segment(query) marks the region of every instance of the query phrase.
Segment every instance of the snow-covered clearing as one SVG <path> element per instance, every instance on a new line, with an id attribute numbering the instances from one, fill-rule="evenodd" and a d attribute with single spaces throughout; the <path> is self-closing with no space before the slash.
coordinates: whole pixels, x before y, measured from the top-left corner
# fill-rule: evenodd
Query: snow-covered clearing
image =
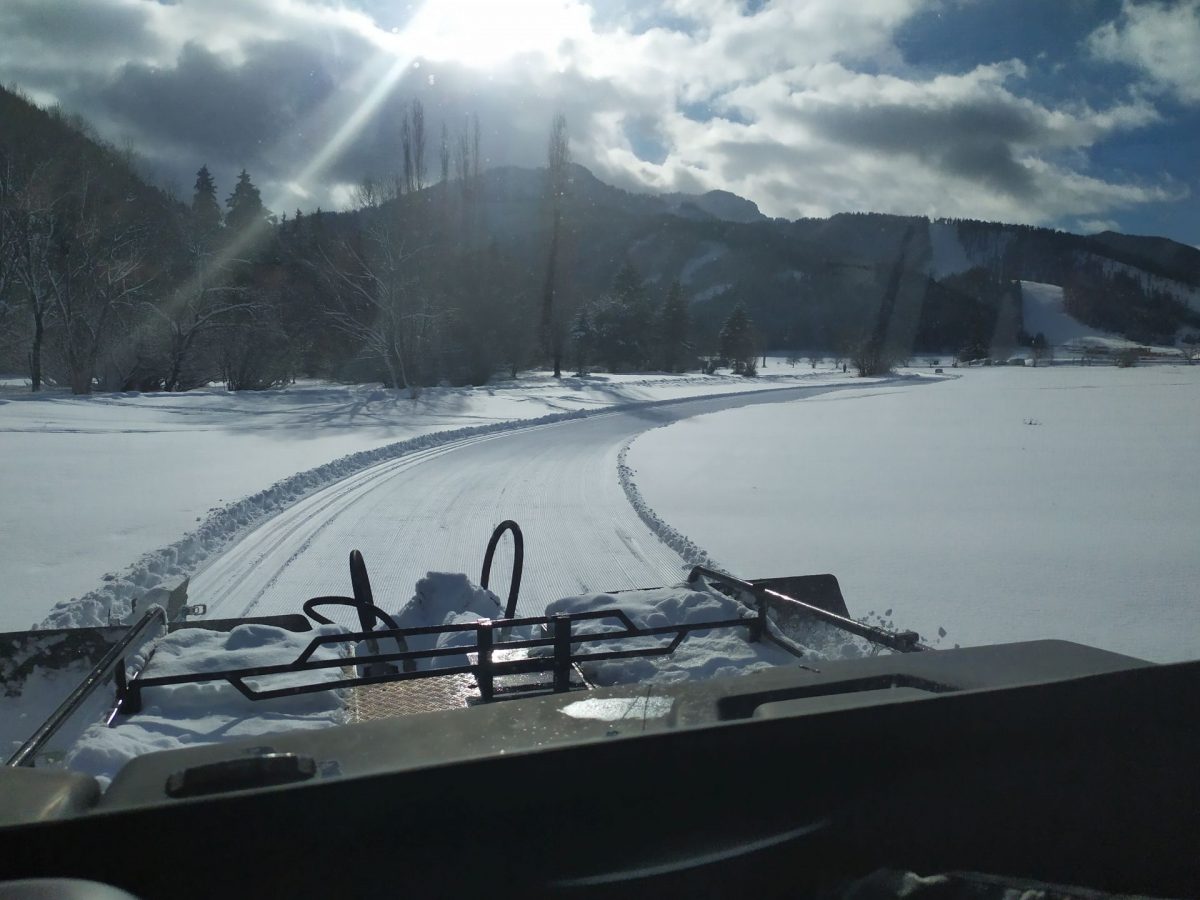
<path id="1" fill-rule="evenodd" d="M 1122 340 L 1120 336 L 1093 328 L 1075 319 L 1065 311 L 1063 289 L 1057 285 L 1022 280 L 1023 315 L 1025 331 L 1031 335 L 1042 333 L 1050 346 L 1059 346 L 1092 337 Z"/>
<path id="2" fill-rule="evenodd" d="M 536 375 L 486 388 L 430 388 L 414 401 L 404 393 L 372 387 L 309 385 L 269 392 L 232 394 L 220 389 L 181 394 L 29 395 L 12 384 L 0 393 L 0 569 L 5 575 L 4 601 L 0 606 L 0 631 L 26 629 L 59 602 L 103 587 L 90 619 L 63 618 L 63 625 L 106 618 L 108 601 L 123 602 L 161 582 L 172 585 L 238 536 L 320 488 L 375 463 L 534 419 L 577 416 L 624 406 L 837 380 L 837 376 L 773 367 L 757 380 L 720 376 L 602 375 L 558 380 Z"/>
<path id="3" fill-rule="evenodd" d="M 890 619 L 945 647 L 1052 637 L 1070 639 L 1159 662 L 1200 657 L 1200 508 L 1191 493 L 1200 429 L 1200 367 L 1172 366 L 1133 369 L 1057 367 L 958 370 L 963 377 L 924 386 L 900 384 L 826 394 L 797 403 L 735 410 L 679 421 L 634 439 L 626 458 L 644 500 L 664 522 L 743 578 L 828 572 L 838 576 L 852 614 Z"/>

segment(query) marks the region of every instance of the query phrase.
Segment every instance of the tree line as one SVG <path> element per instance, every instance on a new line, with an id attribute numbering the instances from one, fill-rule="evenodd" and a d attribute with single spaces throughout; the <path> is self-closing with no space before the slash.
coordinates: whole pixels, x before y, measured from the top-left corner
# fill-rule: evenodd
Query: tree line
<path id="1" fill-rule="evenodd" d="M 655 298 L 631 265 L 617 266 L 611 290 L 588 298 L 574 284 L 567 247 L 571 243 L 570 152 L 565 118 L 556 115 L 551 123 L 544 196 L 543 276 L 540 285 L 526 263 L 501 245 L 487 219 L 480 128 L 473 116 L 453 135 L 444 124 L 432 142 L 421 103 L 412 102 L 401 122 L 394 173 L 365 175 L 354 194 L 354 211 L 273 214 L 245 169 L 225 196 L 206 165 L 199 167 L 190 198 L 178 198 L 148 186 L 136 175 L 132 154 L 97 140 L 85 123 L 2 92 L 0 117 L 14 125 L 0 141 L 0 367 L 27 373 L 34 392 L 51 383 L 74 391 L 182 391 L 219 381 L 232 390 L 274 388 L 302 376 L 378 382 L 412 390 L 444 382 L 471 385 L 545 363 L 561 374 L 569 356 L 577 372 L 591 365 L 675 370 L 693 363 L 686 300 L 678 283 Z M 428 175 L 432 155 L 438 177 Z"/>

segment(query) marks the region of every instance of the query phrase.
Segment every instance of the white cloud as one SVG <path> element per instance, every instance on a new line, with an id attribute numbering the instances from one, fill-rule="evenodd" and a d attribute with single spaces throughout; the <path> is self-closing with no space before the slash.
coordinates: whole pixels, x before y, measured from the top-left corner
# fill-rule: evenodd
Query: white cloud
<path id="1" fill-rule="evenodd" d="M 1173 92 L 1185 103 L 1200 103 L 1200 0 L 1165 3 L 1137 3 L 1125 0 L 1119 18 L 1097 29 L 1088 39 L 1088 47 L 1095 56 L 1108 61 L 1125 63 L 1141 70 L 1155 87 Z"/>
<path id="2" fill-rule="evenodd" d="M 226 170 L 248 165 L 271 202 L 290 209 L 307 192 L 306 205 L 335 205 L 356 177 L 395 164 L 394 132 L 399 111 L 413 96 L 423 99 L 434 134 L 444 119 L 455 129 L 467 111 L 481 115 L 488 162 L 539 165 L 552 112 L 567 113 L 575 158 L 620 187 L 695 191 L 721 188 L 750 197 L 768 214 L 791 217 L 857 209 L 1041 223 L 1072 217 L 1101 218 L 1118 209 L 1180 196 L 1178 185 L 1122 183 L 1089 170 L 1088 154 L 1099 141 L 1158 120 L 1152 104 L 1135 98 L 1095 108 L 1079 103 L 1052 104 L 1023 94 L 1027 66 L 1020 60 L 986 60 L 969 71 L 914 75 L 893 43 L 897 29 L 936 0 L 774 0 L 752 15 L 734 0 L 683 0 L 605 5 L 603 15 L 583 0 L 431 0 L 383 26 L 364 9 L 322 0 L 182 0 L 170 5 L 133 0 L 64 0 L 47 14 L 41 0 L 5 0 L 0 22 L 12 37 L 0 40 L 0 81 L 16 74 L 30 90 L 69 101 L 114 138 L 128 131 L 184 185 L 202 160 Z M 1186 25 L 1174 8 L 1126 5 L 1119 21 L 1095 32 L 1088 46 L 1113 58 L 1133 51 L 1146 71 L 1190 72 L 1162 22 Z M 88 21 L 72 42 L 71 15 Z M 1194 23 L 1198 0 L 1183 8 Z"/>

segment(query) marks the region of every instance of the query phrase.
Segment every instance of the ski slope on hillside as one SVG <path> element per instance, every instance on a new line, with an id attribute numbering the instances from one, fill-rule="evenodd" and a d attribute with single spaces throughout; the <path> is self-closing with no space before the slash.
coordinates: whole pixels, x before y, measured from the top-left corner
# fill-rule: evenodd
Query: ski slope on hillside
<path id="1" fill-rule="evenodd" d="M 194 601 L 208 604 L 208 615 L 221 617 L 294 612 L 309 596 L 349 594 L 348 555 L 353 548 L 364 552 L 378 604 L 392 610 L 408 599 L 417 581 L 430 571 L 465 572 L 476 578 L 492 528 L 505 518 L 519 521 L 525 533 L 525 573 L 519 610 L 524 614 L 541 614 L 548 602 L 570 595 L 679 583 L 685 572 L 686 562 L 647 527 L 628 500 L 617 477 L 618 455 L 623 444 L 640 432 L 687 417 L 747 405 L 786 403 L 837 389 L 827 386 L 781 389 L 761 394 L 690 401 L 633 409 L 472 437 L 377 465 L 315 493 L 258 528 L 197 574 L 189 592 Z M 506 596 L 510 558 L 505 548 L 497 555 L 494 591 Z"/>
<path id="2" fill-rule="evenodd" d="M 1118 335 L 1089 326 L 1071 316 L 1066 310 L 1064 304 L 1063 288 L 1057 285 L 1028 281 L 1021 281 L 1024 328 L 1029 335 L 1043 334 L 1050 346 L 1060 346 L 1075 343 L 1087 343 L 1089 338 L 1098 343 L 1129 345 L 1133 344 Z"/>

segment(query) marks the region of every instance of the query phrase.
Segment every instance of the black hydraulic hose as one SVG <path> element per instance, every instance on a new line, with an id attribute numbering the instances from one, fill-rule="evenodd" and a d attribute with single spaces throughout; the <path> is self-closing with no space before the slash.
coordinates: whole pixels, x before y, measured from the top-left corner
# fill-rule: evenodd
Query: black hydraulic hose
<path id="1" fill-rule="evenodd" d="M 124 676 L 124 659 L 131 645 L 143 635 L 157 621 L 165 630 L 167 626 L 166 614 L 162 606 L 152 605 L 144 614 L 99 661 L 84 680 L 68 696 L 53 713 L 16 752 L 7 762 L 8 766 L 32 766 L 36 754 L 81 706 L 88 697 L 120 667 L 119 679 Z"/>
<path id="2" fill-rule="evenodd" d="M 322 614 L 315 611 L 317 607 L 328 605 L 345 606 L 360 609 L 362 604 L 354 598 L 338 596 L 322 596 L 309 599 L 303 603 L 303 611 L 311 620 L 324 625 L 333 624 L 333 620 Z M 397 630 L 399 627 L 391 616 L 379 607 L 372 605 L 371 612 L 391 630 Z"/>
<path id="3" fill-rule="evenodd" d="M 355 549 L 350 552 L 349 561 L 352 587 L 354 598 L 357 604 L 361 627 L 363 631 L 371 631 L 375 629 L 377 608 L 374 603 L 370 582 L 363 556 L 359 550 Z"/>
<path id="4" fill-rule="evenodd" d="M 349 561 L 353 594 L 353 598 L 337 596 L 325 596 L 308 599 L 303 605 L 304 613 L 320 624 L 333 624 L 331 619 L 315 611 L 318 606 L 329 605 L 350 606 L 358 612 L 362 632 L 373 632 L 378 621 L 382 621 L 389 630 L 399 630 L 397 622 L 386 612 L 374 603 L 369 577 L 363 556 L 359 550 L 355 549 L 350 552 Z M 402 637 L 396 636 L 395 640 L 400 651 L 408 652 L 407 644 Z M 378 649 L 375 639 L 371 638 L 366 641 L 370 652 L 377 653 Z M 416 665 L 412 660 L 405 660 L 404 671 L 413 671 Z"/>
<path id="5" fill-rule="evenodd" d="M 496 548 L 505 531 L 512 531 L 514 544 L 514 560 L 509 592 L 505 609 L 504 619 L 515 618 L 523 569 L 523 534 L 518 524 L 512 520 L 505 520 L 495 528 L 488 543 L 483 564 L 480 585 L 487 590 L 489 585 L 491 569 Z"/>

